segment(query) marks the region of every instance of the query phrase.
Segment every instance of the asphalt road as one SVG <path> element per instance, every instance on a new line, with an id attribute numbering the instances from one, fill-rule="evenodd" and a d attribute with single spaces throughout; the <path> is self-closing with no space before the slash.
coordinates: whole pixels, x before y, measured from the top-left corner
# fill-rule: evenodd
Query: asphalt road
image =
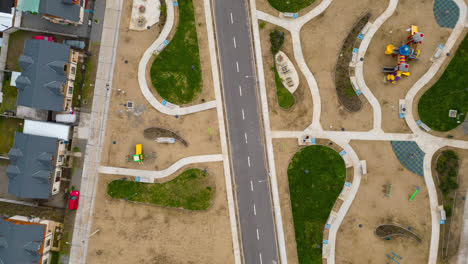
<path id="1" fill-rule="evenodd" d="M 248 3 L 244 0 L 214 0 L 215 26 L 221 68 L 222 82 L 228 129 L 228 133 L 237 198 L 237 204 L 240 221 L 244 263 L 249 264 L 254 263 L 269 264 L 278 262 L 277 246 L 273 219 L 271 198 L 265 159 L 265 147 L 262 140 L 262 134 L 260 114 L 258 106 L 255 72 L 253 65 L 252 42 L 249 28 L 250 24 L 246 7 Z"/>

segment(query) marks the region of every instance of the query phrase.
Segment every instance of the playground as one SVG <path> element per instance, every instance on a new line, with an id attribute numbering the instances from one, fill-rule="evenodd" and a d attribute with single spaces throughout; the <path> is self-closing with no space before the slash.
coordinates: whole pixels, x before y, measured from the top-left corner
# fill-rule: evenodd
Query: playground
<path id="1" fill-rule="evenodd" d="M 155 26 L 149 30 L 144 31 L 122 30 L 119 34 L 119 47 L 117 51 L 111 101 L 109 108 L 105 140 L 102 152 L 101 165 L 108 166 L 148 170 L 160 170 L 168 167 L 179 159 L 190 156 L 208 154 L 216 154 L 220 153 L 220 147 L 217 117 L 215 109 L 193 114 L 186 116 L 169 116 L 161 113 L 152 107 L 142 95 L 137 78 L 138 64 L 141 57 L 144 52 L 156 38 L 159 31 Z M 145 138 L 145 130 L 153 127 L 158 127 L 174 133 L 181 137 L 188 145 L 177 143 L 157 143 L 157 138 Z M 127 157 L 135 154 L 135 147 L 138 143 L 142 145 L 142 154 L 148 156 L 142 163 L 128 161 Z M 124 6 L 125 11 L 122 15 L 121 28 L 128 28 L 132 4 L 125 1 Z M 209 90 L 213 93 L 211 85 L 211 68 L 207 72 L 210 78 L 203 84 L 210 84 L 203 88 L 204 91 Z M 204 10 L 201 1 L 194 5 L 195 12 L 200 15 Z M 157 134 L 161 137 L 175 137 L 167 134 Z M 196 25 L 198 32 L 205 32 L 199 29 L 205 27 Z M 152 63 L 149 63 L 147 74 Z M 200 57 L 208 59 L 208 55 Z M 200 44 L 200 47 L 208 46 Z M 131 54 L 127 50 L 132 50 Z"/>
<path id="2" fill-rule="evenodd" d="M 382 111 L 382 129 L 386 132 L 410 132 L 404 120 L 399 117 L 399 100 L 404 99 L 410 87 L 424 75 L 432 64 L 430 60 L 436 50 L 438 44 L 444 44 L 452 29 L 440 27 L 435 18 L 433 8 L 433 1 L 426 1 L 418 0 L 416 1 L 399 1 L 395 11 L 381 27 L 377 31 L 371 41 L 366 53 L 364 60 L 364 76 L 366 84 L 380 103 Z M 424 34 L 424 38 L 417 48 L 420 50 L 419 59 L 415 59 L 408 61 L 410 76 L 401 76 L 401 79 L 392 84 L 386 80 L 387 74 L 382 73 L 382 68 L 386 66 L 396 66 L 398 57 L 385 55 L 386 48 L 390 43 L 396 47 L 408 43 L 412 25 L 417 26 L 419 32 Z"/>
<path id="3" fill-rule="evenodd" d="M 394 263 L 387 255 L 393 258 L 392 251 L 403 259 L 395 259 L 402 263 L 427 263 L 431 232 L 431 226 L 428 194 L 423 177 L 417 175 L 404 167 L 397 158 L 390 143 L 386 141 L 352 141 L 351 145 L 361 160 L 366 160 L 367 166 L 367 174 L 362 176 L 359 190 L 337 233 L 336 248 L 336 263 Z M 382 225 L 397 225 L 393 226 L 376 228 Z M 416 237 L 421 237 L 420 243 Z M 402 234 L 393 236 L 392 234 Z"/>
<path id="4" fill-rule="evenodd" d="M 233 263 L 232 243 L 222 163 L 211 163 L 207 164 L 194 164 L 179 170 L 173 175 L 178 175 L 189 168 L 207 169 L 208 173 L 217 186 L 212 206 L 204 211 L 194 211 L 169 208 L 151 205 L 138 204 L 110 198 L 106 191 L 108 183 L 122 178 L 122 176 L 100 175 L 99 179 L 91 230 L 100 229 L 101 231 L 89 240 L 87 263 Z"/>
<path id="5" fill-rule="evenodd" d="M 273 130 L 280 130 L 284 129 L 301 130 L 305 129 L 310 123 L 312 119 L 313 107 L 312 99 L 307 82 L 294 59 L 291 37 L 291 34 L 286 30 L 268 23 L 264 22 L 263 27 L 260 28 L 260 34 L 264 67 L 265 82 L 267 93 L 271 125 Z M 293 106 L 287 110 L 281 108 L 278 103 L 277 91 L 276 91 L 274 58 L 270 49 L 270 33 L 276 29 L 284 32 L 284 42 L 280 50 L 286 55 L 293 64 L 299 78 L 299 85 L 293 95 L 295 99 L 295 102 Z"/>

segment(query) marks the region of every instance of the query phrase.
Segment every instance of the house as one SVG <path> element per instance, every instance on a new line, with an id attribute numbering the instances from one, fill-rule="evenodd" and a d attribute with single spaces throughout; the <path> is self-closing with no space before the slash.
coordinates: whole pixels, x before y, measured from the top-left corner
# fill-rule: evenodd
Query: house
<path id="1" fill-rule="evenodd" d="M 18 10 L 25 12 L 29 12 L 35 14 L 39 14 L 42 18 L 54 23 L 65 25 L 76 25 L 83 24 L 84 16 L 84 9 L 86 2 L 85 0 L 18 0 L 17 6 Z"/>
<path id="2" fill-rule="evenodd" d="M 10 160 L 6 173 L 8 177 L 8 192 L 21 198 L 40 199 L 48 199 L 59 192 L 62 172 L 62 168 L 66 158 L 68 141 L 61 139 L 46 136 L 29 134 L 31 130 L 38 130 L 33 127 L 42 126 L 44 130 L 51 130 L 51 125 L 62 126 L 66 126 L 57 124 L 26 120 L 24 125 L 25 129 L 25 133 L 16 132 L 15 135 L 13 148 L 9 151 L 8 155 Z M 41 124 L 34 124 L 32 129 L 28 122 L 36 122 Z"/>
<path id="3" fill-rule="evenodd" d="M 14 14 L 15 10 L 14 6 L 15 4 L 15 0 L 1 0 L 0 3 L 0 32 L 2 32 L 7 29 L 11 27 L 12 27 L 13 23 Z"/>
<path id="4" fill-rule="evenodd" d="M 0 263 L 45 264 L 49 264 L 51 261 L 51 256 L 50 252 L 53 247 L 58 247 L 58 239 L 60 236 L 60 230 L 62 230 L 62 224 L 57 222 L 36 218 L 32 218 L 21 216 L 15 216 L 7 219 L 0 218 Z"/>
<path id="5" fill-rule="evenodd" d="M 79 53 L 70 48 L 68 45 L 42 40 L 30 39 L 25 41 L 24 52 L 18 60 L 19 65 L 21 69 L 21 74 L 16 80 L 16 86 L 18 90 L 17 105 L 44 110 L 60 112 L 68 111 L 72 108 L 73 87 L 76 74 Z"/>

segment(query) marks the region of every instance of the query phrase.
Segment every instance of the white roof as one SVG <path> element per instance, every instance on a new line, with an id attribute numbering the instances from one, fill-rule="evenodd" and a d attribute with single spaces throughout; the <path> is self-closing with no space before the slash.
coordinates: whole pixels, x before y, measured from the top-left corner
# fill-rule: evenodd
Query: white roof
<path id="1" fill-rule="evenodd" d="M 24 122 L 23 133 L 26 134 L 41 136 L 61 139 L 62 140 L 69 140 L 70 126 L 59 124 L 47 122 L 43 122 L 30 120 L 25 120 Z"/>
<path id="2" fill-rule="evenodd" d="M 7 29 L 11 27 L 13 22 L 13 13 L 14 15 L 13 9 L 11 14 L 5 13 L 0 12 L 0 32 L 2 32 Z"/>

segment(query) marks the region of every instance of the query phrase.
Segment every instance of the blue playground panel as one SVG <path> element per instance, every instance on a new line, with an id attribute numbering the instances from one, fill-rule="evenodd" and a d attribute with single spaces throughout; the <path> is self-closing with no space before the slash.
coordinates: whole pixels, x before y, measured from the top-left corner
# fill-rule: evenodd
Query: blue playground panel
<path id="1" fill-rule="evenodd" d="M 447 28 L 454 28 L 459 18 L 460 12 L 459 8 L 456 3 L 452 0 L 435 0 L 433 10 L 435 18 L 439 26 Z"/>
<path id="2" fill-rule="evenodd" d="M 405 114 L 404 113 L 400 113 L 399 116 L 400 120 L 401 119 L 405 118 Z"/>
<path id="3" fill-rule="evenodd" d="M 295 19 L 299 17 L 298 13 L 294 13 L 293 15 L 293 19 L 294 17 Z"/>
<path id="4" fill-rule="evenodd" d="M 441 50 L 444 48 L 444 45 L 440 44 L 439 43 L 437 48 Z"/>
<path id="5" fill-rule="evenodd" d="M 139 182 L 140 182 L 141 179 L 140 176 L 136 176 L 136 181 Z"/>
<path id="6" fill-rule="evenodd" d="M 173 4 L 173 6 L 178 6 L 178 2 L 176 1 L 174 1 Z"/>
<path id="7" fill-rule="evenodd" d="M 164 106 L 166 106 L 167 102 L 168 101 L 164 100 L 160 103 Z"/>
<path id="8" fill-rule="evenodd" d="M 346 181 L 344 185 L 347 187 L 350 187 L 351 185 L 351 183 L 347 182 Z"/>
<path id="9" fill-rule="evenodd" d="M 353 48 L 353 51 L 351 52 L 356 53 L 358 52 L 358 48 Z"/>
<path id="10" fill-rule="evenodd" d="M 328 244 L 328 240 L 323 240 L 323 244 L 325 245 Z"/>
<path id="11" fill-rule="evenodd" d="M 344 156 L 347 152 L 344 150 L 342 150 L 339 154 L 342 156 Z"/>
<path id="12" fill-rule="evenodd" d="M 311 144 L 316 144 L 316 139 L 315 138 L 311 138 Z"/>
<path id="13" fill-rule="evenodd" d="M 358 36 L 359 37 L 357 38 L 362 40 L 364 36 L 363 34 L 359 34 Z"/>
<path id="14" fill-rule="evenodd" d="M 358 95 L 360 95 L 362 93 L 360 89 L 356 90 L 355 89 L 355 93 Z"/>
<path id="15" fill-rule="evenodd" d="M 445 224 L 445 220 L 440 220 L 440 224 Z"/>
<path id="16" fill-rule="evenodd" d="M 390 141 L 394 152 L 401 164 L 409 170 L 417 175 L 424 176 L 423 163 L 425 153 L 420 149 L 416 142 L 412 141 Z"/>
<path id="17" fill-rule="evenodd" d="M 166 39 L 163 43 L 166 45 L 170 44 L 169 43 L 168 39 L 167 41 Z"/>
<path id="18" fill-rule="evenodd" d="M 330 224 L 326 224 L 325 227 L 326 229 L 330 229 L 331 225 Z"/>

